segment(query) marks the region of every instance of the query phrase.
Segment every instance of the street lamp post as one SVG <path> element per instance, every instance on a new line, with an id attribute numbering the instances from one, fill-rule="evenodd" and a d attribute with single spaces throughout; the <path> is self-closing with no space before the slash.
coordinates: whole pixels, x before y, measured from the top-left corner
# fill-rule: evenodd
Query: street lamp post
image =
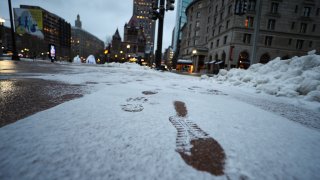
<path id="1" fill-rule="evenodd" d="M 127 47 L 127 60 L 129 60 L 129 56 L 130 44 L 127 44 L 126 49 Z"/>
<path id="2" fill-rule="evenodd" d="M 15 34 L 14 29 L 13 20 L 12 13 L 11 0 L 8 0 L 9 7 L 10 19 L 11 29 L 12 45 L 13 51 L 12 60 L 19 60 L 19 57 L 17 53 L 16 46 Z"/>

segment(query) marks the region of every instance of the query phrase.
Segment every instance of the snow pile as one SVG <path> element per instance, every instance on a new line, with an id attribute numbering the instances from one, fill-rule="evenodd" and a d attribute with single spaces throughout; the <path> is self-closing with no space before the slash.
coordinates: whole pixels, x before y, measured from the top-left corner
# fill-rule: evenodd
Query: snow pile
<path id="1" fill-rule="evenodd" d="M 236 86 L 250 86 L 256 88 L 257 92 L 264 92 L 271 95 L 291 97 L 303 96 L 306 100 L 320 102 L 320 56 L 316 55 L 314 51 L 310 51 L 307 56 L 298 57 L 294 57 L 290 59 L 286 60 L 280 60 L 280 58 L 277 58 L 264 65 L 265 64 L 255 64 L 251 66 L 248 70 L 238 69 L 232 69 L 227 73 L 223 70 L 216 76 L 214 78 L 219 81 L 226 81 Z"/>
<path id="2" fill-rule="evenodd" d="M 74 57 L 73 62 L 74 63 L 81 63 L 81 58 L 80 60 L 79 55 L 78 55 Z"/>
<path id="3" fill-rule="evenodd" d="M 93 55 L 89 55 L 86 60 L 86 63 L 89 64 L 96 64 L 96 61 L 94 56 Z"/>

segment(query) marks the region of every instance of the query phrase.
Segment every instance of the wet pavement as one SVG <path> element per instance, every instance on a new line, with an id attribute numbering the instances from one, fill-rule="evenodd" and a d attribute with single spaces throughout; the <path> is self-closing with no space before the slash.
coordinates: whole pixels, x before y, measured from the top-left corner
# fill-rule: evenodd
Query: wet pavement
<path id="1" fill-rule="evenodd" d="M 0 127 L 4 126 L 17 121 L 35 113 L 50 108 L 67 101 L 77 98 L 82 97 L 84 93 L 84 86 L 80 85 L 72 85 L 56 81 L 51 81 L 40 79 L 30 78 L 31 77 L 41 74 L 52 74 L 66 72 L 71 70 L 66 66 L 58 64 L 53 64 L 49 62 L 41 62 L 9 61 L 0 61 Z M 23 78 L 26 74 L 29 78 Z"/>
<path id="2" fill-rule="evenodd" d="M 38 61 L 40 60 L 32 61 L 20 61 L 4 60 L 0 60 L 0 75 L 3 76 L 16 75 L 20 75 L 31 74 L 35 75 L 39 73 L 50 73 L 67 72 L 71 70 L 68 66 L 61 64 L 56 63 L 52 63 L 49 61 Z"/>

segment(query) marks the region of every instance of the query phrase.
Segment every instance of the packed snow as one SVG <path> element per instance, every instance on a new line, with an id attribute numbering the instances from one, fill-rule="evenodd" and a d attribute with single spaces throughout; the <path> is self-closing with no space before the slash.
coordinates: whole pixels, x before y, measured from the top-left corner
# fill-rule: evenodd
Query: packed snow
<path id="1" fill-rule="evenodd" d="M 96 61 L 94 56 L 93 55 L 89 55 L 86 60 L 86 63 L 89 64 L 96 64 Z"/>
<path id="2" fill-rule="evenodd" d="M 70 67 L 71 72 L 60 74 L 44 74 L 38 78 L 62 81 L 73 84 L 87 85 L 91 92 L 83 97 L 35 114 L 13 124 L 0 128 L 0 179 L 225 179 L 320 179 L 320 114 L 319 101 L 311 94 L 319 91 L 319 56 L 313 54 L 306 56 L 283 60 L 276 59 L 265 65 L 257 64 L 246 70 L 233 69 L 229 72 L 221 71 L 218 76 L 211 78 L 207 76 L 199 77 L 180 75 L 168 72 L 162 72 L 128 63 L 123 64 L 113 63 L 102 65 L 64 65 Z M 216 176 L 204 171 L 199 171 L 186 163 L 176 150 L 177 131 L 169 119 L 176 114 L 173 104 L 174 100 L 184 102 L 188 111 L 187 119 L 200 128 L 220 144 L 225 153 L 226 157 L 223 175 Z M 303 120 L 312 119 L 313 127 L 290 118 L 295 113 L 303 117 L 296 117 Z M 155 92 L 145 95 L 145 91 Z M 310 113 L 310 117 L 304 116 Z"/>
<path id="3" fill-rule="evenodd" d="M 78 55 L 74 57 L 73 62 L 73 63 L 77 63 L 77 64 L 81 63 L 81 59 L 80 59 L 79 55 Z"/>
<path id="4" fill-rule="evenodd" d="M 296 97 L 303 97 L 305 100 L 310 101 L 320 102 L 320 56 L 315 54 L 315 50 L 309 53 L 310 55 L 299 57 L 294 57 L 290 59 L 284 60 L 277 58 L 264 65 L 262 64 L 255 64 L 251 66 L 248 70 L 238 69 L 232 69 L 228 72 L 225 70 L 221 70 L 218 75 L 219 76 L 213 77 L 218 81 L 223 83 L 227 82 L 235 86 L 243 86 L 255 88 L 257 93 L 263 92 L 268 94 L 277 96 Z"/>

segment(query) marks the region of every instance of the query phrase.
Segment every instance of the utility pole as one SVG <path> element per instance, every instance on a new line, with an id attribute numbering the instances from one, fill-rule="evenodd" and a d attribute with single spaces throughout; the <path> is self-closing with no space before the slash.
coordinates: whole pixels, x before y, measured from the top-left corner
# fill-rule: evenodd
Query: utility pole
<path id="1" fill-rule="evenodd" d="M 255 60 L 257 51 L 257 43 L 259 36 L 260 23 L 261 15 L 261 0 L 257 0 L 257 7 L 258 7 L 256 19 L 254 24 L 254 28 L 253 43 L 252 52 L 250 60 L 250 65 L 252 65 L 254 60 Z"/>
<path id="2" fill-rule="evenodd" d="M 175 0 L 167 0 L 166 7 L 165 6 L 165 0 L 160 0 L 159 7 L 157 3 L 153 8 L 153 10 L 151 14 L 151 19 L 156 20 L 158 19 L 159 20 L 158 25 L 158 30 L 157 47 L 155 59 L 157 69 L 160 69 L 161 65 L 162 49 L 163 29 L 163 25 L 164 21 L 165 10 L 174 10 L 174 4 Z M 159 9 L 159 12 L 155 10 Z M 157 2 L 157 0 L 156 0 L 156 4 Z"/>
<path id="3" fill-rule="evenodd" d="M 165 3 L 164 0 L 160 0 L 159 8 L 158 25 L 158 31 L 157 44 L 156 57 L 155 55 L 156 68 L 159 69 L 160 69 L 162 56 L 162 47 L 163 31 L 163 23 L 165 11 L 164 4 Z"/>
<path id="4" fill-rule="evenodd" d="M 11 29 L 12 45 L 12 49 L 13 47 L 12 52 L 13 50 L 12 60 L 19 60 L 19 57 L 17 53 L 16 44 L 15 34 L 14 29 L 13 20 L 12 13 L 11 0 L 8 0 L 9 7 L 10 19 Z"/>

